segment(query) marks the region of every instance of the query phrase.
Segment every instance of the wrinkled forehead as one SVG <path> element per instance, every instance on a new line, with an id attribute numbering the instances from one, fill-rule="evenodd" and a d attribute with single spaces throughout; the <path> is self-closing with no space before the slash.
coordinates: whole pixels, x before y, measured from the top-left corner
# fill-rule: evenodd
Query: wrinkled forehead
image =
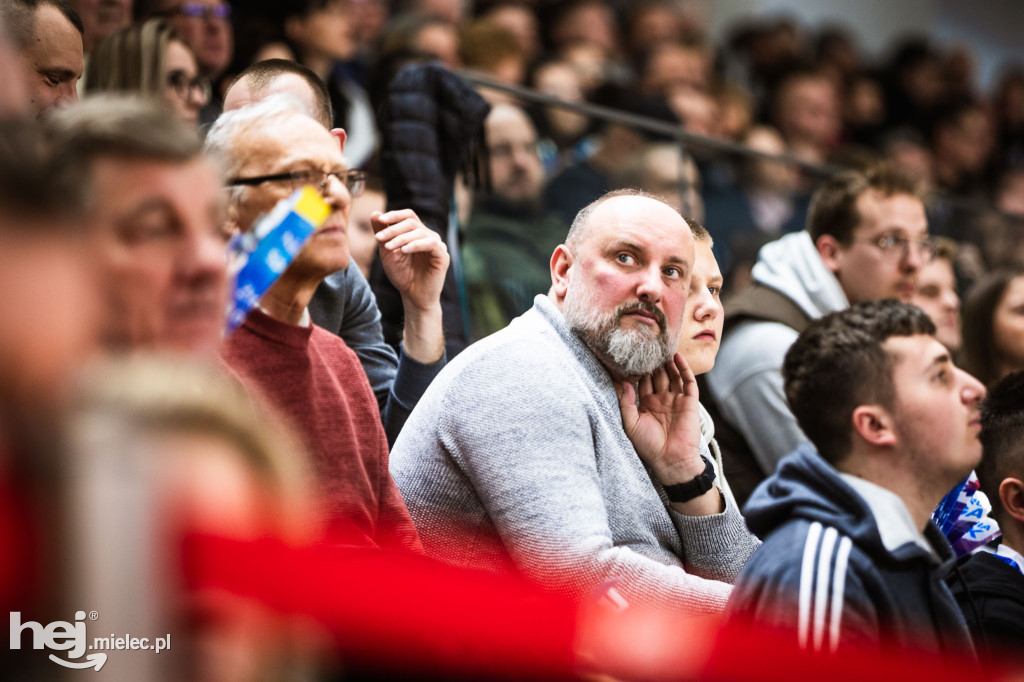
<path id="1" fill-rule="evenodd" d="M 608 199 L 595 207 L 588 223 L 589 228 L 585 237 L 586 241 L 602 246 L 611 242 L 626 240 L 639 241 L 650 251 L 667 259 L 678 259 L 692 265 L 694 258 L 694 240 L 692 231 L 677 211 L 662 201 L 644 196 L 622 196 Z"/>
<path id="2" fill-rule="evenodd" d="M 340 147 L 334 137 L 318 122 L 302 113 L 290 112 L 282 115 L 254 121 L 237 134 L 232 142 L 231 153 L 240 168 L 254 166 L 282 168 L 303 164 L 324 168 L 341 166 L 345 164 Z"/>

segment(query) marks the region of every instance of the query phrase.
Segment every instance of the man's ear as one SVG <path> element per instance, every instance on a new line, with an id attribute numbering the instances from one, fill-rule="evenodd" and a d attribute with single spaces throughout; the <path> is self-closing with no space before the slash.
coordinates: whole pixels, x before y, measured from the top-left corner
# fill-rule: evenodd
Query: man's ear
<path id="1" fill-rule="evenodd" d="M 825 234 L 820 236 L 815 244 L 818 253 L 823 263 L 829 271 L 835 274 L 840 270 L 842 249 L 841 245 L 833 236 Z"/>
<path id="2" fill-rule="evenodd" d="M 341 128 L 334 128 L 330 130 L 331 135 L 335 137 L 338 142 L 340 150 L 343 154 L 346 140 L 347 140 L 347 135 L 345 130 Z"/>
<path id="3" fill-rule="evenodd" d="M 550 265 L 550 269 L 552 281 L 552 291 L 559 303 L 564 299 L 568 286 L 568 273 L 573 263 L 573 255 L 565 244 L 560 244 L 555 250 L 551 258 Z"/>
<path id="4" fill-rule="evenodd" d="M 998 489 L 1000 501 L 1004 510 L 1018 522 L 1024 524 L 1024 482 L 1017 478 L 1011 477 L 1007 477 L 1000 484 Z"/>
<path id="5" fill-rule="evenodd" d="M 897 444 L 898 439 L 895 430 L 895 421 L 889 411 L 877 405 L 861 405 L 854 409 L 851 419 L 855 434 L 872 446 L 879 447 L 891 446 Z"/>

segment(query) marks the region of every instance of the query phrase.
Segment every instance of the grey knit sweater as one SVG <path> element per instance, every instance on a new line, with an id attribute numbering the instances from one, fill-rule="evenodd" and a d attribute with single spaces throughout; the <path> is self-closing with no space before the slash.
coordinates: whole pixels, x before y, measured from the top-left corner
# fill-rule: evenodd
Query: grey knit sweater
<path id="1" fill-rule="evenodd" d="M 510 558 L 516 568 L 547 587 L 581 596 L 610 585 L 628 601 L 659 604 L 699 612 L 720 612 L 729 596 L 732 581 L 758 544 L 730 499 L 723 514 L 700 517 L 683 516 L 670 509 L 662 487 L 648 472 L 624 432 L 612 379 L 596 358 L 568 328 L 559 309 L 544 295 L 537 297 L 533 308 L 505 329 L 471 346 L 443 369 L 414 410 L 391 452 L 391 470 L 408 506 L 428 554 L 456 564 L 497 567 Z"/>

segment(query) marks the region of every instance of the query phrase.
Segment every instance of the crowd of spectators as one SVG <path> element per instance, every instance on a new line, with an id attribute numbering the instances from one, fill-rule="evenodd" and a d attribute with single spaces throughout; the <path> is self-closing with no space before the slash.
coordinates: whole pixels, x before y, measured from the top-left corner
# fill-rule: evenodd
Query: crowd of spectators
<path id="1" fill-rule="evenodd" d="M 1007 64 L 989 93 L 979 87 L 970 50 L 907 35 L 885 57 L 868 56 L 842 24 L 811 30 L 787 18 L 748 18 L 714 42 L 695 4 L 673 0 L 247 0 L 4 0 L 0 21 L 0 294 L 8 303 L 0 317 L 0 605 L 34 620 L 64 620 L 75 599 L 114 599 L 111 628 L 174 626 L 184 630 L 181 679 L 255 679 L 267 668 L 290 680 L 308 662 L 336 671 L 331 651 L 377 668 L 475 675 L 574 676 L 591 672 L 658 677 L 687 656 L 671 636 L 676 619 L 707 614 L 800 630 L 800 649 L 895 642 L 943 653 L 953 671 L 976 648 L 993 667 L 1005 651 L 986 649 L 987 605 L 958 606 L 946 585 L 950 546 L 928 519 L 941 497 L 978 466 L 1005 532 L 997 563 L 968 562 L 974 580 L 1017 585 L 1024 513 L 1019 449 L 1024 413 L 1015 403 L 1024 351 L 1024 64 Z M 259 232 L 261 219 L 305 187 L 324 218 L 236 329 L 224 332 L 239 237 Z M 136 609 L 148 589 L 175 593 L 192 580 L 183 602 Z M 273 558 L 287 580 L 249 566 L 253 547 Z M 412 651 L 390 662 L 376 650 L 391 636 Z M 806 646 L 810 582 L 816 560 L 813 648 Z M 164 675 L 136 656 L 140 680 Z M 126 558 L 124 571 L 110 570 L 102 552 Z M 493 599 L 494 631 L 476 606 Z M 16 669 L 45 678 L 45 659 Z M 182 571 L 150 565 L 172 555 Z M 994 594 L 991 609 L 1020 609 Z M 311 578 L 286 566 L 300 556 Z M 327 567 L 351 581 L 339 589 Z"/>

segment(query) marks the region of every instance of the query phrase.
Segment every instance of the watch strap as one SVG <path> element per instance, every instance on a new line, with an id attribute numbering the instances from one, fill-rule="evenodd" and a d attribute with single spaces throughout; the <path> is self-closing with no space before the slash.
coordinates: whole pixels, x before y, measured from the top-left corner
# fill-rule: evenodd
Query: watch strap
<path id="1" fill-rule="evenodd" d="M 706 493 L 713 487 L 716 473 L 712 463 L 705 456 L 701 455 L 706 467 L 702 473 L 690 481 L 684 483 L 663 486 L 669 501 L 676 503 L 683 503 L 688 502 Z"/>

